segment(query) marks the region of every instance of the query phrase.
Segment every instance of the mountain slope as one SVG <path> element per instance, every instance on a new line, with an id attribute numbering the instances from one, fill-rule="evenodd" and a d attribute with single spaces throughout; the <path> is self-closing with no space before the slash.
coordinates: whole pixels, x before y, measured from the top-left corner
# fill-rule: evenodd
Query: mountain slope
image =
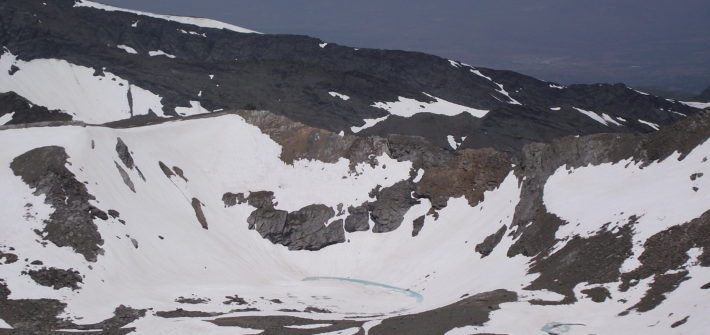
<path id="1" fill-rule="evenodd" d="M 10 0 L 1 5 L 3 28 L 0 41 L 7 49 L 3 58 L 3 74 L 8 71 L 3 91 L 20 91 L 23 86 L 15 76 L 25 71 L 48 73 L 40 67 L 51 59 L 63 60 L 74 69 L 117 80 L 120 90 L 127 94 L 128 87 L 147 91 L 160 99 L 161 108 L 150 108 L 155 115 L 173 115 L 233 108 L 266 109 L 303 123 L 337 132 L 342 131 L 378 135 L 397 133 L 427 137 L 439 145 L 448 147 L 447 136 L 456 137 L 462 148 L 491 147 L 515 153 L 528 141 L 546 141 L 563 136 L 607 132 L 649 132 L 656 125 L 670 124 L 697 110 L 690 107 L 636 92 L 622 85 L 579 85 L 564 87 L 511 72 L 478 68 L 420 53 L 349 48 L 302 36 L 245 34 L 223 29 L 212 29 L 128 12 L 110 11 L 84 6 L 93 3 L 62 0 L 48 2 Z M 452 102 L 452 115 L 467 110 L 478 110 L 482 113 L 464 113 L 457 118 L 444 117 L 432 102 Z M 96 113 L 94 109 L 45 106 L 75 113 L 80 121 L 82 114 Z M 88 96 L 64 92 L 68 99 L 83 99 Z M 127 118 L 132 115 L 125 107 L 122 113 L 111 118 Z M 34 81 L 52 82 L 37 74 L 33 74 Z M 9 76 L 12 64 L 21 70 Z M 515 132 L 507 131 L 510 125 L 519 125 Z M 12 63 L 13 55 L 26 64 Z M 62 91 L 61 86 L 50 89 Z"/>
<path id="2" fill-rule="evenodd" d="M 648 334 L 703 334 L 708 327 L 710 283 L 710 113 L 616 85 L 556 85 L 512 72 L 478 68 L 420 53 L 346 48 L 306 37 L 235 32 L 212 21 L 213 29 L 189 24 L 207 21 L 110 10 L 88 1 L 9 1 L 0 3 L 0 40 L 5 48 L 0 63 L 0 144 L 1 233 L 0 238 L 0 334 L 157 334 L 535 334 L 627 334 L 642 331 Z"/>

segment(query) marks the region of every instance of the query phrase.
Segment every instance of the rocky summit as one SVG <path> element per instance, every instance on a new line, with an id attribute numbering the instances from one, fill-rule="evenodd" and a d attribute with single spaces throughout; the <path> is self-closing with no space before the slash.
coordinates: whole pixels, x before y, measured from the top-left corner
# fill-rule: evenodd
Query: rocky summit
<path id="1" fill-rule="evenodd" d="M 563 86 L 513 72 L 478 67 L 421 53 L 351 48 L 304 36 L 263 34 L 214 20 L 144 13 L 81 0 L 5 0 L 0 3 L 0 209 L 0 334 L 602 334 L 705 334 L 710 327 L 710 144 L 710 105 L 664 99 L 617 84 Z"/>

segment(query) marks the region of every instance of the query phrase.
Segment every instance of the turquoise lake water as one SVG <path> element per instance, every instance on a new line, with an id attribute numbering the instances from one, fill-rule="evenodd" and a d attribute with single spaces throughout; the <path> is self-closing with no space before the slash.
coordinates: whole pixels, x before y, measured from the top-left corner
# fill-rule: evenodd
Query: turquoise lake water
<path id="1" fill-rule="evenodd" d="M 303 279 L 303 281 L 309 281 L 328 280 L 341 281 L 359 284 L 368 286 L 372 286 L 379 287 L 398 292 L 406 295 L 413 298 L 418 302 L 422 302 L 424 298 L 421 294 L 410 290 L 397 287 L 385 284 L 364 280 L 350 278 L 340 277 L 308 277 Z"/>

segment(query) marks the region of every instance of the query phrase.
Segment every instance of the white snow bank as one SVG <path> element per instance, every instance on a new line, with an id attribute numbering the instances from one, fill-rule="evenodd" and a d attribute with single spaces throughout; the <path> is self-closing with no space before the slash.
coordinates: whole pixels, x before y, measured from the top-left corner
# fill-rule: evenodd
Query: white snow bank
<path id="1" fill-rule="evenodd" d="M 82 0 L 74 5 L 76 7 L 89 7 L 109 11 L 119 11 L 171 21 L 172 21 L 184 24 L 188 24 L 206 28 L 220 29 L 229 30 L 241 33 L 258 33 L 258 32 L 226 23 L 210 19 L 203 18 L 187 17 L 167 15 L 162 15 L 139 11 L 120 8 L 86 0 Z M 137 26 L 138 21 L 133 24 Z"/>
<path id="2" fill-rule="evenodd" d="M 131 112 L 128 96 L 129 88 L 132 96 L 133 115 L 146 115 L 151 111 L 159 116 L 164 116 L 162 109 L 161 97 L 131 83 L 105 70 L 103 76 L 94 76 L 94 69 L 69 63 L 65 60 L 53 59 L 36 59 L 28 61 L 19 60 L 9 52 L 5 52 L 0 58 L 0 92 L 6 92 L 13 91 L 35 104 L 46 107 L 51 110 L 58 109 L 73 115 L 74 119 L 92 123 L 101 123 L 130 118 Z M 8 72 L 13 64 L 20 69 L 11 76 Z"/>
<path id="3" fill-rule="evenodd" d="M 710 108 L 710 102 L 679 102 L 681 103 L 688 106 L 701 109 Z"/>

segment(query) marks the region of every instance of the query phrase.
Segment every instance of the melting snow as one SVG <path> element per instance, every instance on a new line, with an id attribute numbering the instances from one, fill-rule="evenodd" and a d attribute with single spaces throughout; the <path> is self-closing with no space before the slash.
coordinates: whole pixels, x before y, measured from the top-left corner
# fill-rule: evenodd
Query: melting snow
<path id="1" fill-rule="evenodd" d="M 138 53 L 134 48 L 124 45 L 117 45 L 116 47 L 125 51 L 130 54 L 138 54 Z"/>
<path id="2" fill-rule="evenodd" d="M 551 88 L 559 89 L 563 89 L 566 87 L 559 85 L 550 83 L 549 86 Z"/>
<path id="3" fill-rule="evenodd" d="M 188 24 L 206 28 L 220 29 L 229 30 L 241 33 L 256 33 L 258 32 L 211 19 L 188 17 L 166 15 L 162 15 L 145 12 L 126 9 L 111 6 L 91 1 L 81 0 L 75 4 L 74 7 L 89 7 L 109 11 L 119 11 L 171 21 L 172 21 L 184 24 Z M 137 21 L 133 24 L 137 26 Z"/>
<path id="4" fill-rule="evenodd" d="M 335 92 L 329 92 L 329 93 L 332 97 L 336 97 L 346 101 L 350 99 L 350 97 L 346 95 Z"/>
<path id="5" fill-rule="evenodd" d="M 328 44 L 328 43 L 323 42 L 325 43 L 319 43 L 319 47 L 321 48 L 325 48 Z"/>

